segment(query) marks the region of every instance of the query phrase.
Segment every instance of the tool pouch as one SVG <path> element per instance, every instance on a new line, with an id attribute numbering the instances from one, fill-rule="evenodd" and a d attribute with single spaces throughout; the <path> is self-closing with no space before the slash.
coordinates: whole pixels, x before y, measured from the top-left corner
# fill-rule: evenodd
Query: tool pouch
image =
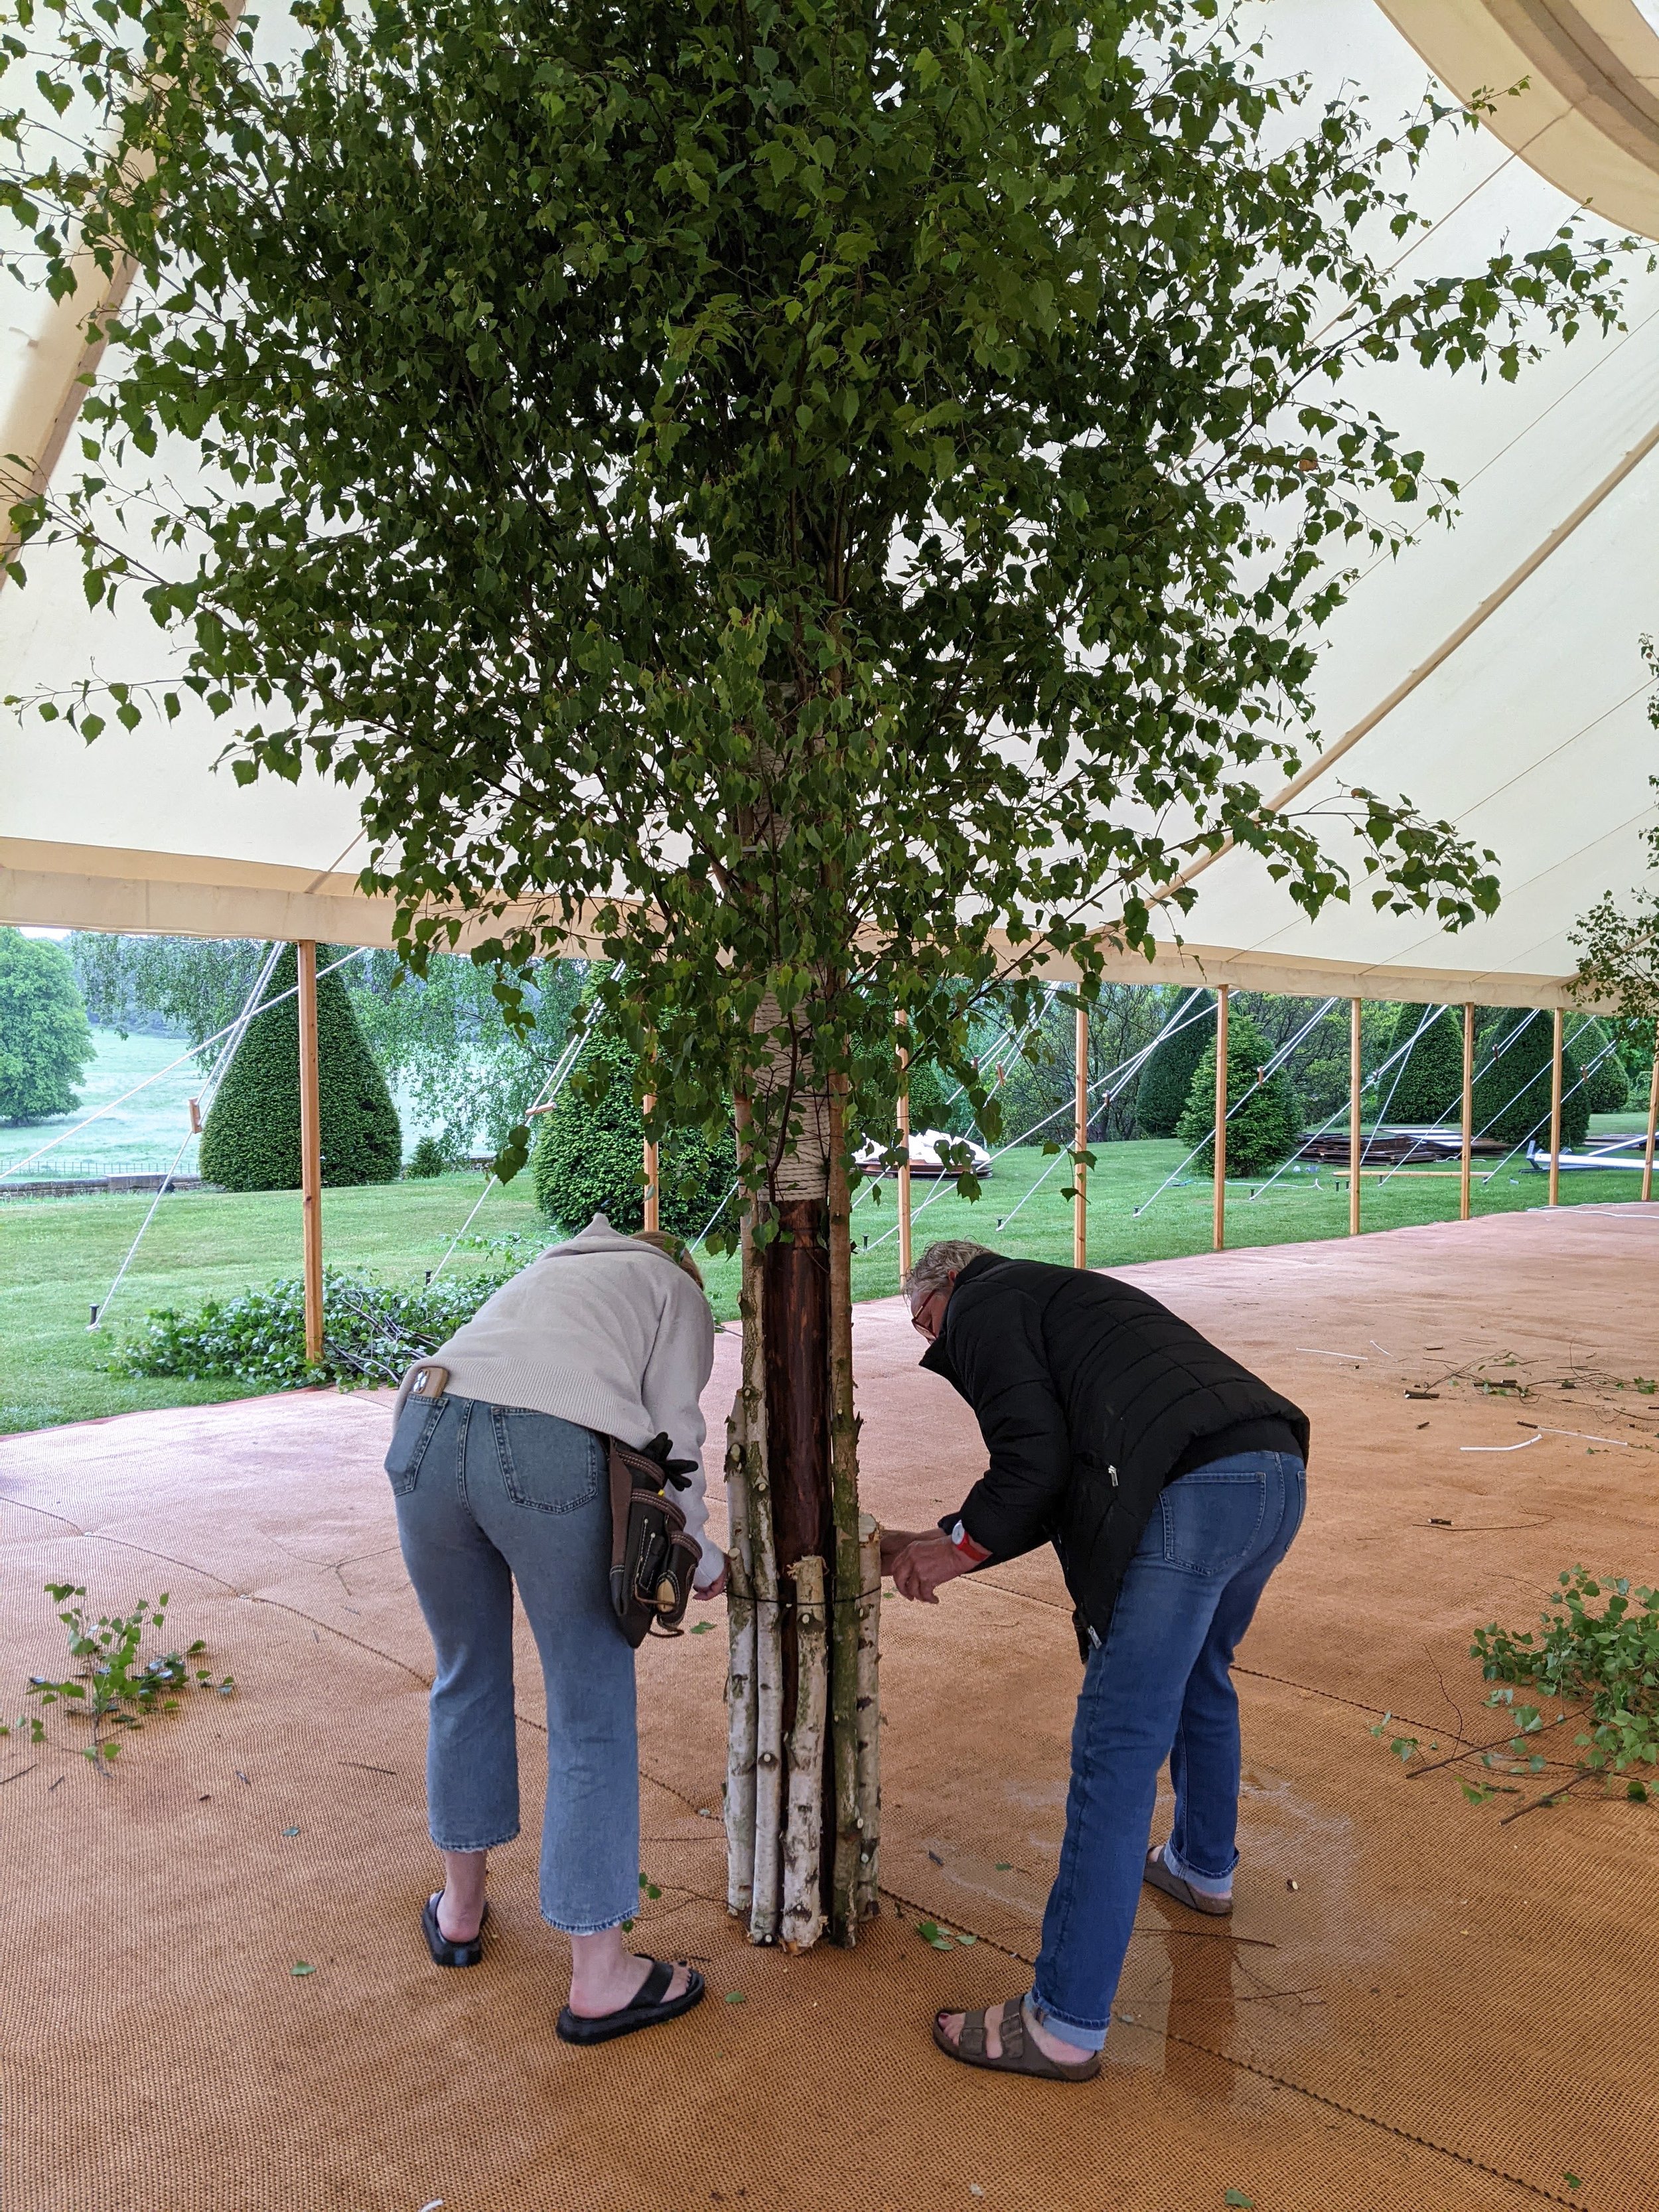
<path id="1" fill-rule="evenodd" d="M 611 1605 L 629 1643 L 636 1648 L 650 1632 L 677 1636 L 691 1595 L 693 1577 L 701 1555 L 699 1544 L 686 1535 L 684 1510 L 668 1493 L 669 1487 L 690 1488 L 689 1475 L 696 1462 L 670 1459 L 670 1439 L 662 1432 L 638 1449 L 608 1438 L 613 1536 L 610 1586 Z"/>

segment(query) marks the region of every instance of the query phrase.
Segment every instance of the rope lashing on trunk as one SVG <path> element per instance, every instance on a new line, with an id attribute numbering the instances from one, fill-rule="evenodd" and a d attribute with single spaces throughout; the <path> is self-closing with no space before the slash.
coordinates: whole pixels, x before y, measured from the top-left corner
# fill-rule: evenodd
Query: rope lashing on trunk
<path id="1" fill-rule="evenodd" d="M 226 1040 L 204 1083 L 198 1103 L 204 1118 L 254 1018 L 297 993 L 297 984 L 262 1005 L 258 997 L 269 981 L 283 947 L 283 941 L 273 942 L 246 1000 L 235 1020 L 217 1036 Z M 173 1179 L 196 1132 L 187 1131 L 103 1299 L 92 1308 L 88 1332 L 99 1328 L 157 1211 L 161 1200 L 173 1188 Z M 367 948 L 358 948 L 319 972 L 325 975 L 359 957 Z"/>

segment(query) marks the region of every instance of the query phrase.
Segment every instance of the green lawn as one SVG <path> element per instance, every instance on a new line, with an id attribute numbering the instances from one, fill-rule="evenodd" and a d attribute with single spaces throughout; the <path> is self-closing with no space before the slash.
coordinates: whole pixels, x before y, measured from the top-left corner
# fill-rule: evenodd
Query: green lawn
<path id="1" fill-rule="evenodd" d="M 158 1171 L 170 1166 L 189 1129 L 187 1099 L 202 1090 L 204 1078 L 190 1056 L 170 1073 L 161 1073 L 189 1048 L 182 1037 L 131 1036 L 123 1038 L 112 1030 L 94 1030 L 96 1055 L 83 1073 L 73 1113 L 27 1126 L 0 1127 L 0 1170 L 32 1154 L 52 1139 L 62 1139 L 19 1181 L 126 1171 Z M 152 1076 L 158 1078 L 131 1099 L 94 1121 L 79 1135 L 69 1134 L 86 1118 Z M 194 1173 L 196 1147 L 193 1139 L 181 1164 L 180 1172 Z"/>
<path id="2" fill-rule="evenodd" d="M 6 1330 L 2 1431 L 28 1429 L 132 1409 L 216 1401 L 246 1394 L 243 1384 L 124 1380 L 104 1371 L 112 1341 L 153 1306 L 192 1307 L 209 1293 L 227 1294 L 299 1273 L 300 1204 L 297 1194 L 173 1194 L 164 1199 L 102 1328 L 88 1332 L 88 1306 L 102 1301 L 149 1201 L 104 1196 L 0 1204 L 0 1311 Z M 1135 1215 L 1182 1158 L 1177 1144 L 1150 1141 L 1102 1146 L 1091 1181 L 1091 1261 L 1106 1266 L 1200 1252 L 1210 1245 L 1211 1192 L 1207 1180 L 1180 1182 Z M 416 1283 L 439 1260 L 481 1191 L 477 1175 L 458 1174 L 434 1180 L 325 1194 L 323 1224 L 329 1261 Z M 917 1249 L 938 1237 L 968 1236 L 1019 1255 L 1070 1261 L 1069 1166 L 1024 1148 L 1006 1156 L 975 1206 L 921 1182 L 915 1190 Z M 1347 1196 L 1326 1171 L 1290 1173 L 1258 1200 L 1247 1183 L 1229 1187 L 1229 1243 L 1242 1247 L 1342 1236 L 1347 1229 Z M 855 1211 L 854 1296 L 866 1299 L 893 1292 L 897 1278 L 893 1184 L 861 1194 Z M 1456 1217 L 1455 1179 L 1365 1186 L 1364 1224 L 1374 1230 Z M 471 1234 L 545 1233 L 529 1198 L 527 1177 L 512 1190 L 491 1190 Z M 1480 1213 L 1542 1206 L 1547 1180 L 1521 1164 L 1474 1190 Z M 1635 1198 L 1638 1179 L 1626 1172 L 1565 1176 L 1565 1203 Z M 728 1319 L 736 1313 L 736 1261 L 721 1259 L 706 1268 L 717 1313 Z M 463 1246 L 451 1267 L 483 1256 Z"/>

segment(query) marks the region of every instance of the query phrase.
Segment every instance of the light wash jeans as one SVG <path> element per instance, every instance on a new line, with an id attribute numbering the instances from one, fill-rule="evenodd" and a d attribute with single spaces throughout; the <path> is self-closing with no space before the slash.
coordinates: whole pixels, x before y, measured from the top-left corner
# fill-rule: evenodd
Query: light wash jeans
<path id="1" fill-rule="evenodd" d="M 550 1924 L 569 1934 L 592 1934 L 617 1925 L 638 1907 L 639 1804 L 634 1655 L 611 1608 L 608 1589 L 612 1527 L 605 1447 L 596 1433 L 550 1415 L 447 1395 L 433 1402 L 407 1401 L 385 1463 L 396 1500 L 401 1550 L 432 1638 L 437 1668 L 430 1699 L 428 1782 L 429 1832 L 438 1848 L 465 1852 L 496 1847 L 519 1834 L 520 1817 L 512 1645 L 514 1580 L 538 1645 L 545 1680 L 549 1769 L 539 1874 L 540 1912 Z"/>
<path id="2" fill-rule="evenodd" d="M 1048 1901 L 1030 2008 L 1038 2021 L 1084 2049 L 1100 2049 L 1136 1916 L 1160 1768 L 1168 1758 L 1176 1798 L 1170 1857 L 1214 1889 L 1226 1886 L 1237 1863 L 1236 1832 L 1242 1756 L 1237 1702 L 1228 1668 L 1272 1571 L 1288 1550 L 1303 1518 L 1306 1485 L 1303 1461 L 1285 1453 L 1252 1452 L 1214 1462 L 1179 1478 L 1165 1487 L 1126 1575 L 1107 1633 L 1088 1658 L 1073 1733 L 1066 1832 L 1056 1880 Z"/>

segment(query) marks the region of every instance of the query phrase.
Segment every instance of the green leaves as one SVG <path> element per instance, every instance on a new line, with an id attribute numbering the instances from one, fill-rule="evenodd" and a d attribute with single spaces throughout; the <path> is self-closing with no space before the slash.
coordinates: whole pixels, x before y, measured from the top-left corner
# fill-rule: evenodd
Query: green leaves
<path id="1" fill-rule="evenodd" d="M 1510 1631 L 1493 1622 L 1477 1631 L 1470 1650 L 1488 1681 L 1536 1687 L 1548 1698 L 1585 1707 L 1589 1727 L 1575 1738 L 1582 1772 L 1622 1773 L 1631 1766 L 1659 1765 L 1659 1590 L 1634 1587 L 1626 1577 L 1595 1578 L 1581 1566 L 1559 1575 L 1561 1599 L 1540 1616 L 1540 1631 Z M 1537 1708 L 1516 1708 L 1519 1732 L 1510 1748 L 1519 1756 L 1546 1723 Z M 1637 1780 L 1626 1793 L 1641 1802 L 1648 1786 Z M 1491 1702 L 1512 1703 L 1513 1691 L 1494 1691 Z"/>
<path id="2" fill-rule="evenodd" d="M 216 1683 L 209 1671 L 189 1664 L 206 1650 L 202 1639 L 194 1640 L 183 1653 L 173 1650 L 141 1661 L 138 1653 L 146 1632 L 163 1626 L 170 1596 L 164 1591 L 155 1605 L 141 1599 L 130 1614 L 100 1616 L 93 1623 L 77 1601 L 87 1597 L 85 1586 L 52 1582 L 44 1586 L 66 1632 L 70 1657 L 82 1662 L 74 1680 L 31 1676 L 28 1692 L 44 1709 L 62 1702 L 92 1727 L 92 1737 L 82 1753 L 99 1771 L 116 1761 L 121 1745 L 104 1729 L 137 1729 L 149 1714 L 178 1711 L 179 1692 L 193 1687 L 212 1688 L 224 1696 L 234 1692 L 234 1681 L 228 1674 Z M 28 1717 L 32 1742 L 45 1741 L 44 1723 L 36 1716 Z"/>
<path id="3" fill-rule="evenodd" d="M 77 252 L 139 270 L 84 416 L 83 477 L 20 511 L 21 543 L 73 536 L 95 598 L 137 589 L 185 643 L 183 690 L 235 722 L 238 780 L 322 769 L 361 797 L 371 852 L 364 886 L 395 899 L 412 963 L 470 941 L 519 974 L 573 943 L 626 971 L 599 987 L 605 1013 L 653 1065 L 663 1123 L 714 1133 L 732 1095 L 751 1100 L 763 1164 L 804 1133 L 798 1085 L 761 1079 L 781 1061 L 862 1088 L 893 1075 L 889 1009 L 908 1009 L 915 1051 L 988 1107 L 965 1042 L 975 1005 L 1006 984 L 1019 1020 L 1050 948 L 1098 977 L 1103 922 L 1143 945 L 1158 889 L 1227 836 L 1250 845 L 1308 913 L 1352 889 L 1312 829 L 1262 799 L 1299 761 L 1316 642 L 1360 561 L 1451 506 L 1452 491 L 1373 414 L 1353 374 L 1372 362 L 1514 374 L 1547 343 L 1618 313 L 1610 254 L 1572 231 L 1414 283 L 1367 241 L 1416 234 L 1411 176 L 1449 115 L 1381 136 L 1358 105 L 1272 79 L 1226 20 L 1196 37 L 1175 0 L 900 11 L 769 0 L 757 11 L 425 0 L 308 12 L 309 42 L 270 65 L 215 12 L 39 0 L 0 191 L 47 290 L 71 288 Z M 1358 792 L 1341 805 L 1373 901 L 1461 927 L 1496 896 L 1489 858 L 1400 800 Z M 163 437 L 195 445 L 216 495 L 125 507 L 116 489 Z M 40 704 L 87 733 L 112 717 L 89 696 Z M 525 1129 L 507 1121 L 497 1172 L 523 1167 Z M 110 700 L 120 724 L 148 709 L 138 688 Z"/>

